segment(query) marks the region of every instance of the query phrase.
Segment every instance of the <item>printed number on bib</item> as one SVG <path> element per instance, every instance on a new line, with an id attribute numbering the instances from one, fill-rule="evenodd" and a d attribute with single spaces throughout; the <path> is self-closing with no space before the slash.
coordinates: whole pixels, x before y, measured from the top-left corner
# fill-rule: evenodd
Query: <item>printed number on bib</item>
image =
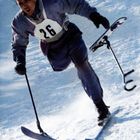
<path id="1" fill-rule="evenodd" d="M 48 39 L 46 38 L 50 38 L 49 35 L 54 36 L 56 35 L 56 33 L 54 29 L 51 29 L 53 28 L 49 25 L 47 25 L 46 28 L 46 30 L 42 29 L 38 30 L 41 32 L 39 33 L 43 33 L 45 38 Z"/>
<path id="2" fill-rule="evenodd" d="M 44 21 L 39 24 L 36 25 L 34 32 L 36 37 L 40 39 L 49 39 L 55 37 L 60 31 L 61 33 L 62 28 L 58 23 L 54 21 L 49 19 L 45 19 Z"/>

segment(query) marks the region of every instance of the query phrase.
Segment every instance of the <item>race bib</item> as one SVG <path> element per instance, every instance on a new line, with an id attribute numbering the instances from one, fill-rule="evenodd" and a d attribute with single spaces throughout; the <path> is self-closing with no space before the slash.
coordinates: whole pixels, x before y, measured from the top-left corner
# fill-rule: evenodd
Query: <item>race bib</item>
<path id="1" fill-rule="evenodd" d="M 34 35 L 39 39 L 47 40 L 55 38 L 57 34 L 59 34 L 62 30 L 62 28 L 57 22 L 50 19 L 46 19 L 40 23 L 35 25 Z"/>

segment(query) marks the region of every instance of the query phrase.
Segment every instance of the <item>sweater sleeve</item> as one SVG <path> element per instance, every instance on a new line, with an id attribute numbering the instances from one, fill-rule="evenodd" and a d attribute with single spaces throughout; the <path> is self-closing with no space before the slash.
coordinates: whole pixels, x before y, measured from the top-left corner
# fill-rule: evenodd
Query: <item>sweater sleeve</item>
<path id="1" fill-rule="evenodd" d="M 25 58 L 26 50 L 29 40 L 29 35 L 25 30 L 25 29 L 22 24 L 24 22 L 20 21 L 17 17 L 15 18 L 14 19 L 12 23 L 12 48 L 13 56 L 13 60 L 17 62 L 18 58 L 22 56 L 24 58 Z"/>
<path id="2" fill-rule="evenodd" d="M 77 14 L 81 16 L 87 17 L 89 20 L 89 15 L 94 12 L 97 12 L 97 9 L 94 7 L 90 6 L 88 2 L 85 0 L 60 0 L 61 2 L 61 6 L 62 12 L 70 14 Z"/>

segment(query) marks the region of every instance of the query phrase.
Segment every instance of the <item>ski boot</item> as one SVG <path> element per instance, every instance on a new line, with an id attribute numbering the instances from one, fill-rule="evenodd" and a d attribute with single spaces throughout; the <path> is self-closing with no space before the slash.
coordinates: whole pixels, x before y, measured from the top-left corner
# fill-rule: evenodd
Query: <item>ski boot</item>
<path id="1" fill-rule="evenodd" d="M 108 105 L 107 107 L 102 99 L 100 102 L 96 104 L 97 110 L 99 114 L 98 119 L 98 124 L 99 126 L 103 126 L 107 121 L 110 117 L 111 115 L 108 108 L 110 107 Z"/>

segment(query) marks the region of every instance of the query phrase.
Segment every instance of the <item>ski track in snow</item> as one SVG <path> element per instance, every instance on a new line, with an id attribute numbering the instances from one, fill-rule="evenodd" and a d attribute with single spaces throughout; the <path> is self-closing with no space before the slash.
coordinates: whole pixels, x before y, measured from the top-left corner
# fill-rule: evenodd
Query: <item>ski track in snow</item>
<path id="1" fill-rule="evenodd" d="M 129 86 L 137 85 L 137 88 L 131 92 L 127 92 L 123 90 L 123 83 L 121 74 L 115 61 L 112 56 L 111 52 L 104 47 L 97 50 L 94 54 L 89 51 L 89 58 L 92 65 L 99 77 L 104 90 L 104 97 L 107 104 L 114 108 L 120 106 L 121 110 L 113 119 L 109 128 L 105 131 L 100 139 L 103 140 L 140 140 L 140 86 L 140 26 L 140 0 L 135 0 L 131 1 L 127 0 L 120 0 L 116 1 L 110 0 L 89 0 L 90 4 L 96 6 L 102 14 L 108 17 L 111 23 L 118 18 L 122 16 L 127 16 L 128 20 L 111 36 L 111 44 L 125 72 L 127 72 L 132 69 L 136 70 L 127 78 L 135 80 Z M 27 50 L 27 66 L 29 79 L 42 128 L 50 135 L 59 140 L 83 140 L 86 138 L 93 138 L 96 133 L 97 125 L 97 115 L 96 110 L 92 102 L 84 92 L 78 79 L 73 65 L 71 64 L 66 71 L 57 73 L 53 72 L 47 60 L 43 55 L 38 47 L 38 42 L 32 39 Z M 0 0 L 1 9 L 0 10 L 0 16 L 2 19 L 0 22 L 0 63 L 1 67 L 0 72 L 0 140 L 29 140 L 31 139 L 22 134 L 20 127 L 25 126 L 33 131 L 38 132 L 36 126 L 36 122 L 26 83 L 24 76 L 19 76 L 13 71 L 15 64 L 12 60 L 12 56 L 10 44 L 11 38 L 11 31 L 10 27 L 11 19 L 18 10 L 18 8 L 14 1 L 6 0 L 8 1 Z M 83 32 L 83 36 L 88 48 L 104 31 L 103 27 L 97 30 L 93 24 L 84 18 L 77 16 L 71 16 L 71 20 L 79 26 Z"/>

